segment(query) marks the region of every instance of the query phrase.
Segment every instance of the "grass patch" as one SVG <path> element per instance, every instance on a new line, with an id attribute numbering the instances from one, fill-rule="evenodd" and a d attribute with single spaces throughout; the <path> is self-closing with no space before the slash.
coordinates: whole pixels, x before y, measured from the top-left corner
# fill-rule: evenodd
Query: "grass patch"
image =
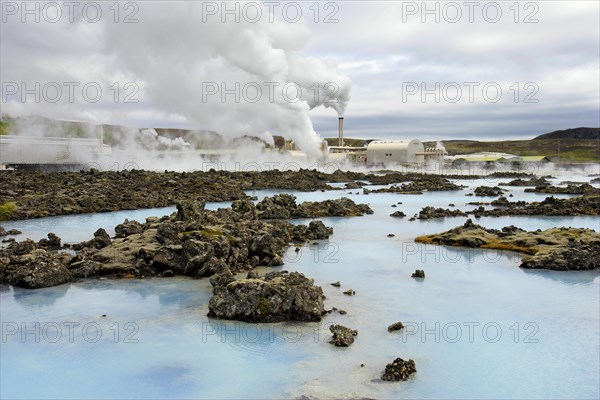
<path id="1" fill-rule="evenodd" d="M 16 204 L 13 202 L 8 202 L 1 205 L 0 206 L 0 221 L 7 220 L 16 212 L 18 208 Z"/>

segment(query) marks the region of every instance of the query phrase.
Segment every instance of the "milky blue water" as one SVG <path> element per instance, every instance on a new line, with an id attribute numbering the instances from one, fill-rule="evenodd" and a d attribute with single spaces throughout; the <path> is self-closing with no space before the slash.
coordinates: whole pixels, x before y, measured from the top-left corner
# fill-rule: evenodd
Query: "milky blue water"
<path id="1" fill-rule="evenodd" d="M 345 191 L 296 193 L 299 202 L 345 196 L 370 204 L 376 213 L 365 217 L 323 219 L 335 231 L 329 240 L 304 246 L 299 253 L 288 250 L 283 268 L 303 272 L 322 286 L 327 297 L 325 306 L 346 310 L 348 315 L 330 314 L 320 323 L 250 324 L 207 319 L 206 314 L 211 291 L 209 281 L 178 278 L 116 281 L 94 280 L 31 291 L 4 287 L 0 293 L 2 332 L 0 367 L 0 398 L 289 398 L 303 395 L 319 397 L 432 398 L 598 398 L 600 394 L 600 272 L 525 271 L 518 268 L 520 256 L 513 253 L 416 245 L 413 240 L 418 235 L 439 232 L 464 223 L 465 217 L 409 222 L 408 218 L 427 205 L 446 208 L 449 202 L 466 211 L 470 201 L 490 201 L 494 198 L 465 197 L 469 190 L 416 195 L 382 194 L 349 194 Z M 41 238 L 50 230 L 69 241 L 87 240 L 98 227 L 112 228 L 126 218 L 141 220 L 175 211 L 171 208 L 11 222 L 3 226 L 24 230 L 24 237 Z M 483 226 L 498 228 L 511 224 L 527 229 L 569 226 L 600 229 L 599 217 L 490 217 L 477 220 Z M 408 382 L 388 383 L 378 379 L 386 364 L 397 357 L 415 359 L 418 371 Z M 338 349 L 329 344 L 329 324 L 339 323 L 360 331 L 353 346 Z M 523 188 L 511 188 L 515 200 L 540 200 L 547 196 L 523 192 Z M 400 320 L 406 325 L 402 333 L 387 333 L 387 325 Z M 426 280 L 411 279 L 410 274 L 417 268 L 426 270 Z M 403 210 L 409 217 L 400 220 L 388 216 L 392 211 Z M 341 293 L 350 287 L 357 292 L 352 298 Z M 276 191 L 250 192 L 260 198 Z M 490 181 L 466 182 L 472 188 Z M 340 290 L 328 284 L 340 280 Z"/>

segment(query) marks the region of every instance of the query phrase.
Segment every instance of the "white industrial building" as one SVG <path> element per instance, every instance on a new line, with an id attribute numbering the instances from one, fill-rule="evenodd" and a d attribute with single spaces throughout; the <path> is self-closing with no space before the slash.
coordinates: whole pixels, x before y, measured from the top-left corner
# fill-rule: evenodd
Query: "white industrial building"
<path id="1" fill-rule="evenodd" d="M 425 162 L 425 151 L 423 143 L 420 140 L 415 139 L 411 140 L 397 140 L 375 141 L 369 143 L 366 150 L 366 163 L 370 165 L 375 165 L 380 164 L 384 165 L 405 164 L 421 164 Z"/>

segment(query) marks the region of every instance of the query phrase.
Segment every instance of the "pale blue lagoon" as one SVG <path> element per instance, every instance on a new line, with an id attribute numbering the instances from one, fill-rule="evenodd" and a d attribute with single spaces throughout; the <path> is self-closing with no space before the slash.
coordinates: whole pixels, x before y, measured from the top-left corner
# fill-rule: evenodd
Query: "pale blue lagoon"
<path id="1" fill-rule="evenodd" d="M 303 272 L 324 288 L 327 308 L 345 309 L 347 316 L 333 311 L 319 323 L 247 324 L 206 318 L 211 291 L 209 281 L 174 278 L 135 280 L 93 280 L 36 290 L 3 287 L 0 296 L 2 330 L 0 393 L 1 398 L 292 398 L 304 395 L 319 398 L 574 398 L 597 399 L 600 395 L 600 272 L 525 271 L 518 268 L 521 256 L 513 253 L 416 245 L 415 236 L 442 231 L 463 223 L 466 218 L 408 222 L 408 218 L 427 205 L 447 208 L 450 202 L 463 211 L 476 208 L 465 204 L 471 201 L 489 201 L 493 198 L 466 197 L 468 190 L 414 195 L 382 194 L 347 194 L 348 190 L 294 194 L 303 202 L 344 196 L 370 204 L 376 213 L 363 217 L 322 219 L 335 230 L 330 239 L 287 252 L 283 269 Z M 89 239 L 98 227 L 111 229 L 125 218 L 141 220 L 174 212 L 170 208 L 48 218 L 2 224 L 6 229 L 17 228 L 36 241 L 52 230 L 68 243 Z M 476 223 L 495 228 L 512 225 L 531 230 L 560 226 L 585 227 L 600 230 L 599 217 L 503 217 L 478 219 Z M 378 381 L 382 370 L 397 357 L 415 360 L 418 372 L 407 382 L 390 383 Z M 334 322 L 359 330 L 355 343 L 347 349 L 330 346 L 328 326 Z M 523 188 L 510 188 L 516 200 L 540 200 L 547 196 L 523 192 Z M 407 326 L 402 333 L 387 333 L 387 325 L 400 320 Z M 426 279 L 418 282 L 409 276 L 416 268 L 426 271 Z M 406 219 L 388 217 L 395 209 L 406 212 Z M 470 187 L 492 184 L 484 180 L 467 182 Z M 282 191 L 248 192 L 259 197 Z M 341 293 L 350 287 L 357 292 L 352 298 Z M 224 207 L 230 203 L 212 203 L 209 208 Z M 329 285 L 340 280 L 342 289 Z"/>

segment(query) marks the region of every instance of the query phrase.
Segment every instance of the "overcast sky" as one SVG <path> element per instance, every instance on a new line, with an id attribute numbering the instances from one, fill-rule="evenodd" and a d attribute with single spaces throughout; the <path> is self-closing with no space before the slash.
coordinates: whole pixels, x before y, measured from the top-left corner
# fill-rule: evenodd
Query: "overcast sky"
<path id="1" fill-rule="evenodd" d="M 2 112 L 13 115 L 38 114 L 56 118 L 138 126 L 205 128 L 228 134 L 283 134 L 307 145 L 314 145 L 313 130 L 323 137 L 336 136 L 338 111 L 346 116 L 346 136 L 368 138 L 470 139 L 527 138 L 554 130 L 583 126 L 600 127 L 600 10 L 598 1 L 472 2 L 427 2 L 425 11 L 422 2 L 378 1 L 297 2 L 284 8 L 286 2 L 239 4 L 237 16 L 234 3 L 228 2 L 234 14 L 223 14 L 222 2 L 122 2 L 117 9 L 112 2 L 102 3 L 102 15 L 97 17 L 95 7 L 83 8 L 83 2 L 70 8 L 61 3 L 30 2 L 26 14 L 21 2 L 2 1 L 1 56 Z M 292 82 L 303 90 L 301 98 L 279 98 L 283 84 Z M 232 93 L 221 99 L 221 84 L 235 91 L 235 82 L 240 82 L 239 102 Z M 266 82 L 276 82 L 275 99 L 269 99 Z M 265 90 L 257 100 L 256 85 Z M 102 96 L 95 96 L 96 87 L 102 88 Z M 256 4 L 261 7 L 261 18 L 256 15 Z M 73 89 L 73 99 L 69 98 L 69 84 Z M 249 84 L 247 93 L 240 89 Z"/>

